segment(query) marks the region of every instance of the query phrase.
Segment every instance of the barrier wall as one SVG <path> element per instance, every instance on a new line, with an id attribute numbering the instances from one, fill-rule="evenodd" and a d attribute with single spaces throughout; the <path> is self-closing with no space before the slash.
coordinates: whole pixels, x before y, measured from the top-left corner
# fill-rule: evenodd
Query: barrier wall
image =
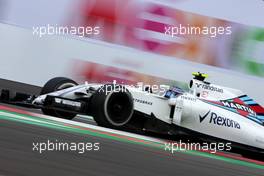
<path id="1" fill-rule="evenodd" d="M 41 26 L 49 24 L 53 25 L 70 26 L 100 26 L 101 30 L 100 35 L 92 38 L 110 43 L 127 46 L 145 51 L 167 56 L 178 58 L 195 62 L 219 67 L 257 76 L 264 77 L 264 61 L 263 57 L 264 47 L 264 24 L 261 17 L 264 15 L 264 5 L 263 1 L 241 0 L 224 1 L 209 0 L 124 0 L 57 0 L 50 3 L 45 0 L 28 0 L 24 1 L 18 0 L 0 0 L 4 2 L 6 8 L 2 8 L 6 13 L 1 21 L 8 23 L 32 28 L 32 26 Z M 210 27 L 231 26 L 232 35 L 219 35 L 215 37 L 210 37 L 210 35 L 177 35 L 175 39 L 164 35 L 166 26 L 176 26 L 180 24 L 197 27 L 206 26 Z"/>
<path id="2" fill-rule="evenodd" d="M 8 79 L 41 86 L 49 79 L 56 76 L 67 76 L 74 77 L 79 71 L 77 60 L 84 62 L 91 62 L 119 68 L 121 69 L 170 80 L 175 80 L 183 82 L 188 82 L 192 77 L 190 72 L 197 71 L 207 72 L 210 76 L 209 81 L 226 86 L 241 89 L 258 101 L 263 105 L 264 103 L 263 89 L 264 85 L 264 79 L 258 77 L 250 76 L 237 72 L 187 61 L 177 58 L 172 59 L 169 57 L 138 50 L 136 49 L 94 40 L 70 36 L 45 36 L 41 38 L 33 35 L 31 30 L 4 24 L 0 24 L 0 42 L 1 78 Z"/>

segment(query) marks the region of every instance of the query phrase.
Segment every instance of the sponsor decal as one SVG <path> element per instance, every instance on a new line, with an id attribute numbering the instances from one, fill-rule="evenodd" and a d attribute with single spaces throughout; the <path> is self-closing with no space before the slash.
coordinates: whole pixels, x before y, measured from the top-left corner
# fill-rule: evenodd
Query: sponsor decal
<path id="1" fill-rule="evenodd" d="M 220 107 L 226 110 L 233 112 L 249 119 L 259 124 L 263 125 L 262 118 L 263 120 L 262 115 L 264 118 L 264 109 L 250 98 L 244 95 L 236 98 L 225 100 L 215 101 L 205 100 L 204 102 L 215 105 L 215 106 Z"/>
<path id="2" fill-rule="evenodd" d="M 55 97 L 55 102 L 58 103 L 71 106 L 77 107 L 81 107 L 81 103 L 79 102 L 78 102 L 67 100 L 56 98 Z"/>
<path id="3" fill-rule="evenodd" d="M 207 117 L 210 112 L 210 110 L 203 116 L 199 115 L 200 121 L 200 123 Z"/>
<path id="4" fill-rule="evenodd" d="M 209 92 L 207 91 L 202 91 L 201 93 L 201 97 L 206 98 L 208 97 Z"/>
<path id="5" fill-rule="evenodd" d="M 134 102 L 145 104 L 150 105 L 154 104 L 153 103 L 148 101 L 134 98 Z"/>
<path id="6" fill-rule="evenodd" d="M 235 109 L 244 111 L 249 113 L 255 116 L 256 116 L 256 114 L 252 109 L 245 105 L 240 104 L 235 102 L 221 101 L 224 106 L 227 107 Z"/>
<path id="7" fill-rule="evenodd" d="M 239 123 L 231 119 L 221 116 L 218 115 L 214 112 L 210 112 L 210 109 L 206 114 L 202 116 L 200 115 L 199 114 L 200 123 L 202 123 L 208 116 L 210 113 L 210 118 L 209 123 L 216 124 L 214 125 L 222 126 L 226 127 L 231 128 L 241 129 L 241 127 Z"/>
<path id="8" fill-rule="evenodd" d="M 216 87 L 211 85 L 199 83 L 196 83 L 197 88 L 200 88 L 212 91 L 216 92 L 223 93 L 223 89 L 221 88 Z"/>
<path id="9" fill-rule="evenodd" d="M 185 96 L 181 96 L 181 99 L 192 101 L 196 102 L 196 98 Z"/>

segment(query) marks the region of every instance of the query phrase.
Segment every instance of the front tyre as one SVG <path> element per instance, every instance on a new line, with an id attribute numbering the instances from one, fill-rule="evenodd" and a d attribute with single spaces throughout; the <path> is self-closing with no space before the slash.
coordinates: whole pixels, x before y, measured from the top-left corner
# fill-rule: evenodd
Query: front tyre
<path id="1" fill-rule="evenodd" d="M 94 116 L 94 119 L 99 126 L 102 126 L 110 128 L 120 128 L 125 126 L 131 119 L 133 114 L 134 108 L 134 106 L 132 96 L 128 90 L 123 86 L 122 85 L 106 84 L 98 89 L 93 95 L 91 102 L 92 115 Z"/>
<path id="2" fill-rule="evenodd" d="M 64 89 L 78 85 L 76 82 L 68 78 L 62 77 L 55 77 L 47 82 L 43 87 L 41 91 L 40 95 L 46 94 Z M 71 120 L 72 119 L 78 114 L 75 113 L 71 113 L 62 111 L 54 110 L 55 109 L 42 108 L 42 110 L 43 114 L 57 117 Z"/>

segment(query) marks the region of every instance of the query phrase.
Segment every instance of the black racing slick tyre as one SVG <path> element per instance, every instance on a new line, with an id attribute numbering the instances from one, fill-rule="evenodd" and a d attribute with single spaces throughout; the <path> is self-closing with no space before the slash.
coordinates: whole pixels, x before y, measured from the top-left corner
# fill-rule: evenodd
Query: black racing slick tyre
<path id="1" fill-rule="evenodd" d="M 91 101 L 92 115 L 97 124 L 100 126 L 117 129 L 124 128 L 128 123 L 131 119 L 133 114 L 134 109 L 134 105 L 132 96 L 130 93 L 124 86 L 120 85 L 110 84 L 106 84 L 98 89 L 93 95 Z"/>
<path id="2" fill-rule="evenodd" d="M 62 77 L 56 77 L 50 80 L 45 84 L 41 90 L 41 91 L 40 95 L 47 94 L 56 91 L 64 89 L 78 85 L 76 82 L 68 78 Z M 70 120 L 74 118 L 77 114 L 75 113 L 71 113 L 62 111 L 54 110 L 55 109 L 42 108 L 42 110 L 43 114 L 53 116 Z"/>

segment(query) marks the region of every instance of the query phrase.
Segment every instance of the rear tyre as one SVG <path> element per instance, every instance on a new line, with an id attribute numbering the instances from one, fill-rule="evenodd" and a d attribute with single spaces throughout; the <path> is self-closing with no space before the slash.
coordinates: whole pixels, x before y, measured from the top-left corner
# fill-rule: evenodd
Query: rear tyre
<path id="1" fill-rule="evenodd" d="M 125 127 L 131 119 L 133 114 L 134 108 L 134 106 L 132 96 L 130 93 L 124 86 L 120 85 L 107 84 L 98 89 L 93 95 L 92 99 L 91 100 L 92 116 L 94 116 L 94 119 L 99 126 L 102 126 L 110 128 L 120 129 Z"/>
<path id="2" fill-rule="evenodd" d="M 41 91 L 40 95 L 47 94 L 56 91 L 64 89 L 78 85 L 76 82 L 68 78 L 62 77 L 55 77 L 47 82 L 43 87 Z M 42 110 L 43 114 L 57 117 L 71 120 L 72 119 L 78 114 L 75 113 L 71 113 L 62 111 L 54 110 L 55 109 L 42 108 Z"/>

